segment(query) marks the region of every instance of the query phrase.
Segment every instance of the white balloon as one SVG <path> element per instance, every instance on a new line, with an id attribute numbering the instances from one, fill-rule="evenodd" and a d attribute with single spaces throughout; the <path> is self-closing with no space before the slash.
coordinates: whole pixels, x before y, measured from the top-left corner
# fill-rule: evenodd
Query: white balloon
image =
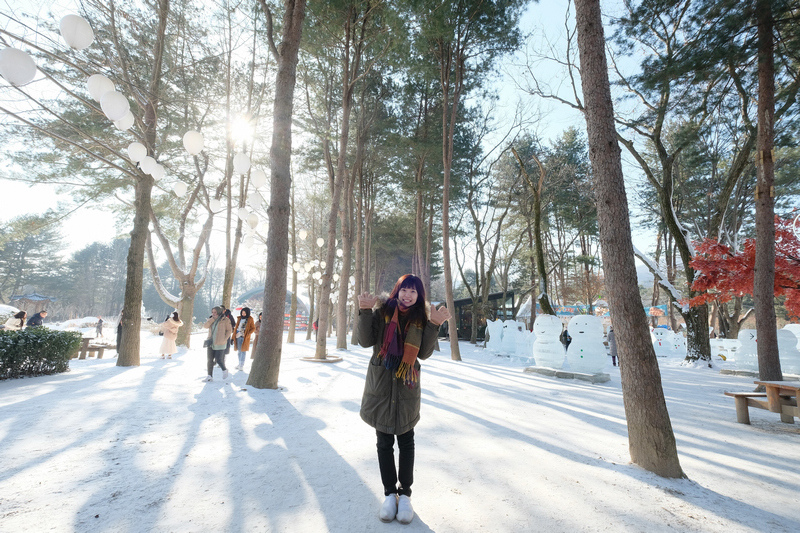
<path id="1" fill-rule="evenodd" d="M 256 228 L 259 222 L 258 216 L 254 213 L 250 213 L 246 218 L 246 220 L 248 224 L 252 229 Z"/>
<path id="2" fill-rule="evenodd" d="M 147 174 L 152 174 L 155 168 L 158 164 L 154 158 L 150 156 L 144 156 L 140 161 L 140 167 L 143 172 Z"/>
<path id="3" fill-rule="evenodd" d="M 333 281 L 335 282 L 339 281 L 340 275 L 335 273 L 333 276 Z"/>
<path id="4" fill-rule="evenodd" d="M 292 265 L 293 270 L 296 272 L 297 272 L 300 270 L 301 266 L 299 262 L 294 262 Z"/>
<path id="5" fill-rule="evenodd" d="M 238 209 L 237 213 L 239 218 L 243 220 L 245 220 L 247 217 L 249 213 L 246 208 L 242 207 Z"/>
<path id="6" fill-rule="evenodd" d="M 307 237 L 307 233 L 308 234 L 306 230 L 303 229 L 299 231 L 299 236 L 301 240 L 303 240 Z"/>
<path id="7" fill-rule="evenodd" d="M 115 90 L 115 84 L 108 78 L 101 74 L 94 74 L 87 79 L 87 88 L 91 96 L 94 100 L 99 102 L 103 95 L 107 93 Z"/>
<path id="8" fill-rule="evenodd" d="M 131 161 L 139 163 L 143 158 L 147 156 L 147 151 L 146 147 L 142 144 L 137 142 L 132 142 L 128 147 L 128 154 Z"/>
<path id="9" fill-rule="evenodd" d="M 266 185 L 267 181 L 267 177 L 266 173 L 262 170 L 258 169 L 254 169 L 251 173 L 251 180 L 252 184 L 256 187 L 262 187 Z"/>
<path id="10" fill-rule="evenodd" d="M 123 131 L 130 129 L 133 125 L 135 120 L 133 115 L 129 110 L 124 117 L 114 122 L 115 126 L 119 129 Z"/>
<path id="11" fill-rule="evenodd" d="M 221 210 L 222 206 L 222 204 L 220 200 L 214 198 L 209 201 L 209 207 L 212 211 L 216 212 Z"/>
<path id="12" fill-rule="evenodd" d="M 183 144 L 186 151 L 191 155 L 197 155 L 204 149 L 204 138 L 201 132 L 193 131 L 187 131 L 183 137 Z"/>
<path id="13" fill-rule="evenodd" d="M 34 79 L 36 72 L 36 65 L 34 61 L 28 53 L 15 48 L 8 47 L 0 51 L 0 74 L 10 83 L 17 86 L 24 85 L 28 83 Z"/>
<path id="14" fill-rule="evenodd" d="M 239 174 L 244 174 L 249 170 L 250 166 L 250 158 L 246 153 L 240 152 L 235 155 L 233 160 L 233 164 L 235 172 Z"/>
<path id="15" fill-rule="evenodd" d="M 188 188 L 186 184 L 182 182 L 179 182 L 174 185 L 173 190 L 178 197 L 183 197 L 186 193 L 188 190 Z"/>
<path id="16" fill-rule="evenodd" d="M 324 239 L 320 237 L 316 241 L 316 243 L 318 247 L 322 247 L 324 244 Z"/>
<path id="17" fill-rule="evenodd" d="M 94 34 L 88 22 L 78 15 L 70 14 L 62 18 L 60 24 L 60 32 L 65 41 L 69 46 L 78 50 L 82 50 L 88 47 L 94 41 Z"/>
<path id="18" fill-rule="evenodd" d="M 343 255 L 343 251 L 342 249 L 338 249 L 336 250 L 336 254 L 338 257 L 342 257 Z"/>
<path id="19" fill-rule="evenodd" d="M 156 162 L 156 166 L 154 167 L 152 172 L 150 172 L 151 176 L 157 181 L 161 179 L 165 176 L 166 172 L 164 167 Z"/>
<path id="20" fill-rule="evenodd" d="M 130 105 L 126 97 L 121 93 L 117 91 L 110 91 L 103 95 L 100 100 L 101 109 L 109 120 L 114 121 L 119 120 L 125 116 L 130 110 Z"/>
<path id="21" fill-rule="evenodd" d="M 324 261 L 321 261 L 319 265 L 321 269 L 325 269 L 327 265 L 328 264 Z"/>
<path id="22" fill-rule="evenodd" d="M 253 191 L 250 195 L 251 200 L 254 205 L 259 206 L 264 202 L 264 199 L 262 195 L 257 191 Z"/>

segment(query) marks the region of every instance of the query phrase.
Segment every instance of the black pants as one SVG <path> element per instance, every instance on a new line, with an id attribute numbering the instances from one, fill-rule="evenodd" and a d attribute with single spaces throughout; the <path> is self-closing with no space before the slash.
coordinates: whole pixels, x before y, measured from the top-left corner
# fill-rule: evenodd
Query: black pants
<path id="1" fill-rule="evenodd" d="M 209 346 L 207 349 L 207 365 L 208 375 L 212 376 L 215 363 L 218 364 L 223 371 L 227 370 L 224 361 L 224 350 L 214 350 Z"/>
<path id="2" fill-rule="evenodd" d="M 415 449 L 414 444 L 414 429 L 397 436 L 399 455 L 399 471 L 395 468 L 394 451 L 394 435 L 377 431 L 377 451 L 382 482 L 384 487 L 385 495 L 396 493 L 411 496 L 411 486 L 413 482 L 413 476 Z M 399 478 L 400 488 L 396 487 Z"/>

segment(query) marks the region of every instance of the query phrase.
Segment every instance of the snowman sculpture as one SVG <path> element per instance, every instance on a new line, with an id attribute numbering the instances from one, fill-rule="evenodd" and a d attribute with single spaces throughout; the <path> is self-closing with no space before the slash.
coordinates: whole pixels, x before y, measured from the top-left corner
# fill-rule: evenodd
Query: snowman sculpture
<path id="1" fill-rule="evenodd" d="M 790 330 L 784 329 L 779 329 L 777 333 L 778 348 L 781 368 L 782 372 L 793 374 L 800 374 L 800 353 L 797 346 L 798 340 L 794 333 Z"/>
<path id="2" fill-rule="evenodd" d="M 532 331 L 528 331 L 524 323 L 518 322 L 522 327 L 517 336 L 516 349 L 516 356 L 522 358 L 528 358 L 532 357 L 532 349 L 535 339 L 535 335 Z"/>
<path id="3" fill-rule="evenodd" d="M 497 353 L 501 352 L 503 329 L 503 321 L 499 320 L 487 320 L 486 327 L 486 331 L 489 336 L 489 338 L 486 343 L 486 348 L 491 351 Z"/>
<path id="4" fill-rule="evenodd" d="M 514 355 L 516 352 L 516 344 L 519 331 L 517 322 L 509 319 L 503 322 L 503 329 L 501 345 L 501 353 L 509 355 Z"/>
<path id="5" fill-rule="evenodd" d="M 601 318 L 591 315 L 576 315 L 570 321 L 568 327 L 572 340 L 568 347 L 566 356 L 571 370 L 575 372 L 594 374 L 601 373 L 606 364 L 607 353 L 603 341 L 603 330 Z"/>
<path id="6" fill-rule="evenodd" d="M 739 332 L 738 338 L 740 345 L 736 353 L 736 369 L 743 370 L 758 371 L 757 344 L 757 333 L 755 329 L 744 329 Z"/>
<path id="7" fill-rule="evenodd" d="M 533 355 L 536 366 L 558 369 L 562 368 L 565 357 L 564 345 L 560 342 L 559 337 L 563 329 L 561 321 L 556 316 L 544 314 L 538 316 L 534 323 L 534 328 L 535 340 L 533 346 Z"/>
<path id="8" fill-rule="evenodd" d="M 673 352 L 672 333 L 664 328 L 654 328 L 651 332 L 651 336 L 655 353 L 657 357 L 668 357 Z"/>
<path id="9" fill-rule="evenodd" d="M 677 355 L 685 358 L 687 351 L 687 344 L 686 337 L 682 333 L 674 332 L 672 334 L 672 351 L 673 355 Z"/>

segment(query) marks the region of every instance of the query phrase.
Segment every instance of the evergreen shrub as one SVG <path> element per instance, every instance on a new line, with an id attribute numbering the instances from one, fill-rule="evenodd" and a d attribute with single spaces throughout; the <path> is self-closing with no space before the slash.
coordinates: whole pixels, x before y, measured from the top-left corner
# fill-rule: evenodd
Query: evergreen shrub
<path id="1" fill-rule="evenodd" d="M 0 330 L 0 380 L 4 379 L 51 374 L 64 372 L 69 370 L 69 359 L 79 350 L 82 338 L 82 334 L 78 332 L 69 332 L 53 330 L 43 327 L 31 327 L 18 331 Z"/>

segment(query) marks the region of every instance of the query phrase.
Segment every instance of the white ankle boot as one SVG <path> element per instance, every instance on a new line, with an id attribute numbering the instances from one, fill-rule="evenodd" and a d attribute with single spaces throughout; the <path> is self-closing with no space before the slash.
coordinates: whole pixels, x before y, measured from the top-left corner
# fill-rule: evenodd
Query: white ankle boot
<path id="1" fill-rule="evenodd" d="M 400 495 L 398 500 L 396 517 L 399 522 L 404 524 L 408 524 L 412 521 L 414 516 L 414 512 L 410 501 L 410 497 L 406 495 Z"/>
<path id="2" fill-rule="evenodd" d="M 382 522 L 389 522 L 393 521 L 397 513 L 398 507 L 397 494 L 388 494 L 385 498 L 380 510 L 379 517 Z"/>

